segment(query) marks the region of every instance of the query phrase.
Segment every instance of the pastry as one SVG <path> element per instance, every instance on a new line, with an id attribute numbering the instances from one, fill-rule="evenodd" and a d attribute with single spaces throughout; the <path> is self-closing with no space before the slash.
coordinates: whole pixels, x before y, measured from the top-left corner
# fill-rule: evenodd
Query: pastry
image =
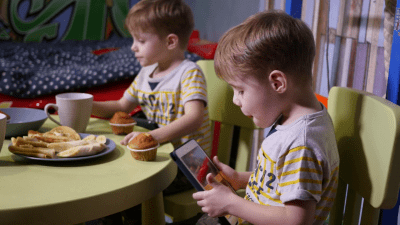
<path id="1" fill-rule="evenodd" d="M 150 134 L 146 133 L 141 133 L 135 137 L 131 140 L 130 140 L 128 144 L 128 148 L 130 151 L 133 158 L 137 160 L 144 161 L 151 161 L 155 160 L 159 144 Z"/>
<path id="2" fill-rule="evenodd" d="M 103 135 L 96 136 L 94 135 L 89 135 L 82 139 L 81 139 L 79 134 L 71 128 L 64 126 L 59 126 L 47 132 L 43 133 L 31 130 L 28 132 L 28 136 L 20 137 L 12 137 L 11 139 L 12 145 L 9 146 L 10 152 L 18 154 L 40 158 L 75 157 L 93 155 L 103 151 L 108 147 L 104 144 L 107 142 L 107 138 Z"/>
<path id="3" fill-rule="evenodd" d="M 55 156 L 55 150 L 53 149 L 39 147 L 35 147 L 27 144 L 28 145 L 24 145 L 16 146 L 10 145 L 8 148 L 10 152 L 18 154 L 26 155 L 31 156 L 42 158 L 54 158 Z"/>
<path id="4" fill-rule="evenodd" d="M 129 141 L 128 146 L 129 148 L 139 150 L 146 149 L 154 147 L 158 145 L 158 142 L 148 133 L 140 133 L 131 140 Z"/>
<path id="5" fill-rule="evenodd" d="M 59 126 L 47 132 L 43 133 L 37 131 L 29 130 L 28 133 L 28 137 L 33 137 L 41 141 L 50 143 L 59 142 L 65 142 L 77 140 L 81 140 L 80 135 L 73 129 L 69 127 L 65 126 Z"/>
<path id="6" fill-rule="evenodd" d="M 116 112 L 110 120 L 110 124 L 112 128 L 113 133 L 119 135 L 132 133 L 134 126 L 136 123 L 136 122 L 128 113 L 119 111 L 121 112 Z"/>
<path id="7" fill-rule="evenodd" d="M 90 144 L 78 146 L 73 147 L 58 153 L 57 156 L 60 157 L 64 158 L 69 157 L 76 157 L 83 156 L 94 155 L 98 153 L 104 151 L 102 150 L 106 149 L 106 145 L 99 143 L 95 141 L 92 141 Z"/>
<path id="8" fill-rule="evenodd" d="M 47 145 L 47 147 L 53 149 L 57 152 L 61 152 L 77 146 L 81 146 L 88 145 L 92 143 L 97 143 L 96 140 L 92 140 L 88 141 L 84 140 L 74 140 L 76 141 L 63 142 L 51 143 Z"/>

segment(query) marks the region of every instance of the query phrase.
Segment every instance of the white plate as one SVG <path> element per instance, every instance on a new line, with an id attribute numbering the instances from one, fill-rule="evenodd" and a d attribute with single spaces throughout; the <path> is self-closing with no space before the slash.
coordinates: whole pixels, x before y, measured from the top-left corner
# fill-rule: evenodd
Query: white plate
<path id="1" fill-rule="evenodd" d="M 106 149 L 99 153 L 94 155 L 85 156 L 66 158 L 42 158 L 34 157 L 18 154 L 12 153 L 14 154 L 24 158 L 35 160 L 44 161 L 74 161 L 83 160 L 100 157 L 109 153 L 113 151 L 116 147 L 116 146 L 115 142 L 107 138 L 106 141 L 105 146 L 106 144 Z M 79 133 L 82 139 L 87 136 L 92 134 L 83 133 Z M 94 135 L 97 136 L 99 135 Z"/>

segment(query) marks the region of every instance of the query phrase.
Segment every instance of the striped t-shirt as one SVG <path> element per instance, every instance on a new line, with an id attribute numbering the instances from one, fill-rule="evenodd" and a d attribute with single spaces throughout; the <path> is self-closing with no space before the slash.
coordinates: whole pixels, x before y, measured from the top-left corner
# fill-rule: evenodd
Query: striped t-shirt
<path id="1" fill-rule="evenodd" d="M 257 167 L 250 177 L 246 190 L 246 199 L 262 205 L 280 206 L 284 206 L 284 203 L 295 200 L 312 200 L 317 201 L 314 224 L 322 224 L 326 219 L 333 204 L 337 188 L 339 169 L 339 158 L 333 126 L 331 119 L 325 107 L 322 111 L 304 116 L 289 125 L 276 125 L 263 142 L 257 157 Z"/>
<path id="2" fill-rule="evenodd" d="M 145 67 L 143 67 L 128 89 L 124 92 L 124 97 L 130 101 L 140 105 L 147 118 L 156 122 L 159 127 L 164 127 L 184 115 L 184 106 L 186 102 L 193 100 L 202 100 L 206 106 L 204 111 L 203 122 L 202 126 L 196 131 L 179 139 L 171 140 L 175 148 L 192 138 L 198 142 L 208 154 L 211 150 L 211 144 L 210 140 L 211 136 L 207 105 L 207 97 L 206 82 L 203 73 L 197 64 L 189 60 L 185 60 L 168 75 L 158 78 L 151 78 L 150 75 L 154 72 L 158 65 L 156 64 Z M 150 83 L 157 84 L 151 88 Z"/>

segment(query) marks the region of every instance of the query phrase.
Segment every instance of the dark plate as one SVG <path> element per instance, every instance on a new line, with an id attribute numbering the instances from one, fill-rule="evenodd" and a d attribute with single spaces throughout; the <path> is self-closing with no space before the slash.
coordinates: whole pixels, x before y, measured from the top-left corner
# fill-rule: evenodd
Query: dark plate
<path id="1" fill-rule="evenodd" d="M 21 157 L 34 160 L 45 161 L 74 161 L 90 159 L 100 157 L 109 153 L 113 151 L 116 147 L 116 146 L 115 142 L 107 138 L 106 143 L 106 149 L 99 153 L 95 155 L 85 156 L 76 157 L 66 158 L 55 158 L 51 159 L 47 158 L 40 158 L 22 155 L 20 154 L 14 154 Z M 79 133 L 82 139 L 83 138 L 92 134 L 83 133 Z"/>
<path id="2" fill-rule="evenodd" d="M 47 115 L 44 111 L 39 109 L 25 108 L 17 108 L 11 107 L 13 108 L 2 108 L 1 111 L 2 111 L 10 116 L 10 120 L 7 121 L 5 138 L 23 136 L 27 135 L 29 130 L 33 130 L 37 131 L 43 124 L 47 120 Z"/>

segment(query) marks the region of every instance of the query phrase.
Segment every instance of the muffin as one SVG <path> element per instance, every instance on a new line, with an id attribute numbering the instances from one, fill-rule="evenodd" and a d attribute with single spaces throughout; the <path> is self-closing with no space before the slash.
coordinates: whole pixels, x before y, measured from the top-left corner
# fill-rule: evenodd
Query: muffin
<path id="1" fill-rule="evenodd" d="M 128 113 L 124 112 L 116 112 L 110 120 L 110 124 L 112 128 L 113 133 L 117 135 L 123 135 L 128 134 L 132 132 L 135 124 L 136 124 L 136 122 Z"/>
<path id="2" fill-rule="evenodd" d="M 145 161 L 153 161 L 156 157 L 157 149 L 159 146 L 159 144 L 150 134 L 146 133 L 141 133 L 137 135 L 137 136 L 130 140 L 128 144 L 128 148 L 131 152 L 132 157 L 136 159 L 136 160 Z"/>

